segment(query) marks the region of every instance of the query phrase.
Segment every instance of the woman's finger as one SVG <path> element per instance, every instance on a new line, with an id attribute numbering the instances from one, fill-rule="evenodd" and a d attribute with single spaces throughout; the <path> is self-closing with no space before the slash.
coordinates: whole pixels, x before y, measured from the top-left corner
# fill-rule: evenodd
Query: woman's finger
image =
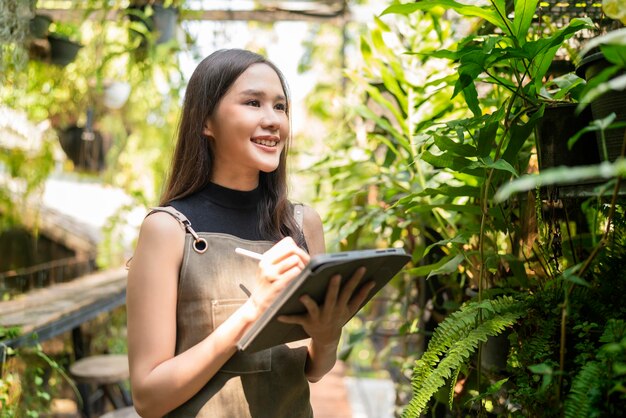
<path id="1" fill-rule="evenodd" d="M 371 281 L 362 286 L 362 287 L 350 301 L 348 304 L 348 308 L 351 313 L 356 312 L 359 308 L 364 302 L 369 294 L 375 286 L 375 282 Z"/>
<path id="2" fill-rule="evenodd" d="M 337 303 L 338 296 L 341 285 L 341 275 L 336 275 L 331 278 L 327 289 L 325 298 L 324 307 L 328 307 L 333 306 Z"/>
<path id="3" fill-rule="evenodd" d="M 288 324 L 297 324 L 302 326 L 306 324 L 306 317 L 301 315 L 281 315 L 277 317 L 277 321 L 282 322 Z"/>
<path id="4" fill-rule="evenodd" d="M 317 304 L 311 297 L 307 295 L 303 295 L 300 299 L 301 303 L 304 305 L 308 312 L 311 317 L 315 318 L 319 317 L 319 308 Z"/>
<path id="5" fill-rule="evenodd" d="M 364 267 L 359 267 L 353 275 L 343 287 L 339 296 L 337 303 L 341 306 L 347 305 L 351 298 L 354 291 L 357 287 L 364 275 L 366 270 Z"/>
<path id="6" fill-rule="evenodd" d="M 309 255 L 301 248 L 297 246 L 294 240 L 290 237 L 285 237 L 264 253 L 262 261 L 264 260 L 275 265 L 291 255 L 297 255 L 302 260 L 304 264 L 308 263 L 310 259 Z"/>
<path id="7" fill-rule="evenodd" d="M 301 258 L 297 255 L 294 254 L 282 260 L 274 265 L 278 273 L 281 274 L 297 266 L 300 270 L 304 269 L 305 265 Z"/>

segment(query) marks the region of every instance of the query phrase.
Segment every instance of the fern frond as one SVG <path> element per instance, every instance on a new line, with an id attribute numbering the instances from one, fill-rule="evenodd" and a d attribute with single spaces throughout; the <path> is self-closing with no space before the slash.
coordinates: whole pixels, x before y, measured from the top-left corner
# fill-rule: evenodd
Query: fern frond
<path id="1" fill-rule="evenodd" d="M 603 370 L 599 363 L 595 362 L 589 362 L 583 366 L 581 370 L 574 379 L 569 393 L 564 406 L 564 414 L 565 418 L 575 418 L 588 416 L 592 408 L 594 397 L 589 395 L 593 392 L 598 392 L 603 379 Z"/>
<path id="2" fill-rule="evenodd" d="M 609 319 L 606 324 L 605 329 L 602 335 L 598 341 L 605 343 L 619 342 L 623 339 L 626 334 L 626 321 L 619 319 Z"/>
<path id="3" fill-rule="evenodd" d="M 455 388 L 461 368 L 459 367 L 455 372 L 453 377 L 450 382 L 450 386 L 448 403 L 451 410 L 453 406 L 453 405 L 455 390 Z"/>
<path id="4" fill-rule="evenodd" d="M 466 363 L 477 348 L 479 343 L 487 341 L 489 337 L 498 335 L 513 324 L 526 312 L 524 303 L 507 296 L 496 299 L 479 302 L 470 302 L 448 317 L 437 327 L 425 353 L 416 363 L 412 380 L 413 396 L 403 415 L 405 417 L 413 417 L 418 416 L 423 412 L 432 396 L 444 385 L 447 379 L 456 374 L 461 366 Z M 482 321 L 479 320 L 482 312 Z"/>

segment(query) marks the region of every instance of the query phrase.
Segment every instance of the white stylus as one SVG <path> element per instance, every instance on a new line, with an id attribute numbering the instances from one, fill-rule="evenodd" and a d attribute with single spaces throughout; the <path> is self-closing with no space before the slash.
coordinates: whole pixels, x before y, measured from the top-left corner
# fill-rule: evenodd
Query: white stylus
<path id="1" fill-rule="evenodd" d="M 241 255 L 243 255 L 257 260 L 261 260 L 262 256 L 263 255 L 252 251 L 237 247 L 236 249 L 235 247 L 235 252 Z"/>

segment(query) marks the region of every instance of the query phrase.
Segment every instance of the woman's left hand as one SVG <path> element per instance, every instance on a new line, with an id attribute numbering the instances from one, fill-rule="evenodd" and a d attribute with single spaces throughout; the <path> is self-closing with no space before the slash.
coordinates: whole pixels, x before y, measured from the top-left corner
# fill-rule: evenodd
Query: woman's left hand
<path id="1" fill-rule="evenodd" d="M 374 286 L 374 282 L 365 283 L 357 292 L 357 287 L 366 272 L 364 267 L 358 269 L 348 281 L 341 288 L 341 276 L 337 275 L 332 277 L 328 287 L 323 305 L 319 306 L 309 295 L 303 295 L 300 300 L 307 309 L 307 314 L 301 315 L 279 316 L 278 320 L 285 323 L 301 325 L 307 333 L 317 344 L 324 345 L 337 344 L 341 335 L 341 329 L 350 318 L 355 314 Z"/>

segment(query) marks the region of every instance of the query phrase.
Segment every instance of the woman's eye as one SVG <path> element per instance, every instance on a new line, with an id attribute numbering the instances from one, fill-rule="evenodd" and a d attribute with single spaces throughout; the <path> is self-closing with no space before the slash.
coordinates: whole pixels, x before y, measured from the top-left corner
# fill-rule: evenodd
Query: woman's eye
<path id="1" fill-rule="evenodd" d="M 258 107 L 260 107 L 260 102 L 257 100 L 249 100 L 251 101 L 247 101 L 246 104 L 247 105 Z"/>
<path id="2" fill-rule="evenodd" d="M 275 105 L 275 107 L 277 110 L 286 111 L 286 104 L 281 104 L 283 103 Z"/>

